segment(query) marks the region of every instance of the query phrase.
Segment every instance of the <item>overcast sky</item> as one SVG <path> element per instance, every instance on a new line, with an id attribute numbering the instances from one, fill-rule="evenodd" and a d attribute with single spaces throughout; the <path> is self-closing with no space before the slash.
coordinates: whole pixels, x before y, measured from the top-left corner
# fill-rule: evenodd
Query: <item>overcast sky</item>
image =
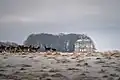
<path id="1" fill-rule="evenodd" d="M 13 41 L 17 43 L 22 44 L 29 34 L 36 33 L 46 32 L 47 33 L 52 33 L 54 34 L 63 32 L 68 33 L 84 33 L 91 37 L 95 43 L 97 48 L 100 50 L 116 49 L 120 49 L 120 43 L 119 45 L 120 37 L 120 0 L 0 0 L 0 41 Z"/>

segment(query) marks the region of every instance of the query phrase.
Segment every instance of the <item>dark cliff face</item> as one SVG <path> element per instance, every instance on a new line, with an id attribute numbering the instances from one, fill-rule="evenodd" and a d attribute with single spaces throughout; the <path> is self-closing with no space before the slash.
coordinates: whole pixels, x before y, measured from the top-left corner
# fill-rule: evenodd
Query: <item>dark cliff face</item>
<path id="1" fill-rule="evenodd" d="M 74 51 L 74 44 L 79 38 L 83 36 L 82 34 L 62 34 L 64 33 L 57 35 L 43 33 L 39 34 L 33 34 L 29 35 L 27 39 L 24 43 L 24 45 L 30 45 L 39 46 L 37 45 L 41 46 L 41 50 L 44 50 L 44 45 L 48 46 L 49 47 L 56 48 L 58 52 L 59 51 L 63 51 L 62 52 L 66 51 L 70 52 Z M 86 37 L 90 38 L 87 36 L 86 36 Z"/>

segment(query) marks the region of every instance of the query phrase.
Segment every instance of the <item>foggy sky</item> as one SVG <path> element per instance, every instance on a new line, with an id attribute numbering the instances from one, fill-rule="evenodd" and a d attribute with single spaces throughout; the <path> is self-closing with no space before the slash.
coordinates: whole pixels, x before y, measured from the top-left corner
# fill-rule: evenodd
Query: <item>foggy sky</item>
<path id="1" fill-rule="evenodd" d="M 116 49 L 120 49 L 119 40 L 120 42 L 120 36 L 119 38 L 120 30 L 120 0 L 0 0 L 0 41 L 11 41 L 16 42 L 20 44 L 22 44 L 24 40 L 28 37 L 29 34 L 36 33 L 43 33 L 41 32 L 57 34 L 62 32 L 65 33 L 84 33 L 91 37 L 95 43 L 97 48 L 100 50 Z"/>

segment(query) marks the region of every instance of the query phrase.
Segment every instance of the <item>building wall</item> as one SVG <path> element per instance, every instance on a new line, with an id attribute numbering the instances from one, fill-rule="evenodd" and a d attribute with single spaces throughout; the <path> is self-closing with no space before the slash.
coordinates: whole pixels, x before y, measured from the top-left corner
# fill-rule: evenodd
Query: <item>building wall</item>
<path id="1" fill-rule="evenodd" d="M 91 41 L 76 41 L 75 46 L 75 52 L 93 52 L 94 51 L 93 46 L 94 48 L 93 44 L 94 45 Z"/>

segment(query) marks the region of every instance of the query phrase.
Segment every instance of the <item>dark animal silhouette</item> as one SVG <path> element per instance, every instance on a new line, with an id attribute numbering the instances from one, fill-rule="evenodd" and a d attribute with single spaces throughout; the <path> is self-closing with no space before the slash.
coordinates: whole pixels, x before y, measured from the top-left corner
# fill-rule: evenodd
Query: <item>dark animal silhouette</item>
<path id="1" fill-rule="evenodd" d="M 12 53 L 16 52 L 17 47 L 10 45 L 8 48 L 9 52 L 13 52 Z M 6 49 L 6 51 L 7 51 L 7 50 Z"/>
<path id="2" fill-rule="evenodd" d="M 34 51 L 37 52 L 40 48 L 40 46 L 36 47 L 31 47 L 30 45 L 30 51 Z"/>
<path id="3" fill-rule="evenodd" d="M 45 51 L 50 51 L 55 52 L 57 50 L 54 48 L 43 46 L 45 47 Z"/>
<path id="4" fill-rule="evenodd" d="M 10 46 L 7 46 L 6 48 L 6 52 L 9 52 L 11 50 Z"/>
<path id="5" fill-rule="evenodd" d="M 0 52 L 4 52 L 6 47 L 7 46 L 1 45 L 0 48 Z"/>
<path id="6" fill-rule="evenodd" d="M 37 52 L 40 48 L 40 46 L 36 47 L 33 46 L 32 48 L 32 45 L 28 46 L 23 45 L 19 45 L 15 46 L 11 45 L 7 46 L 1 45 L 0 48 L 0 53 L 5 52 L 11 52 L 9 53 L 13 52 L 11 53 L 20 52 Z"/>
<path id="7" fill-rule="evenodd" d="M 51 51 L 51 47 L 48 47 L 44 46 L 46 52 L 47 51 Z"/>
<path id="8" fill-rule="evenodd" d="M 56 50 L 55 48 L 51 48 L 54 53 Z"/>

